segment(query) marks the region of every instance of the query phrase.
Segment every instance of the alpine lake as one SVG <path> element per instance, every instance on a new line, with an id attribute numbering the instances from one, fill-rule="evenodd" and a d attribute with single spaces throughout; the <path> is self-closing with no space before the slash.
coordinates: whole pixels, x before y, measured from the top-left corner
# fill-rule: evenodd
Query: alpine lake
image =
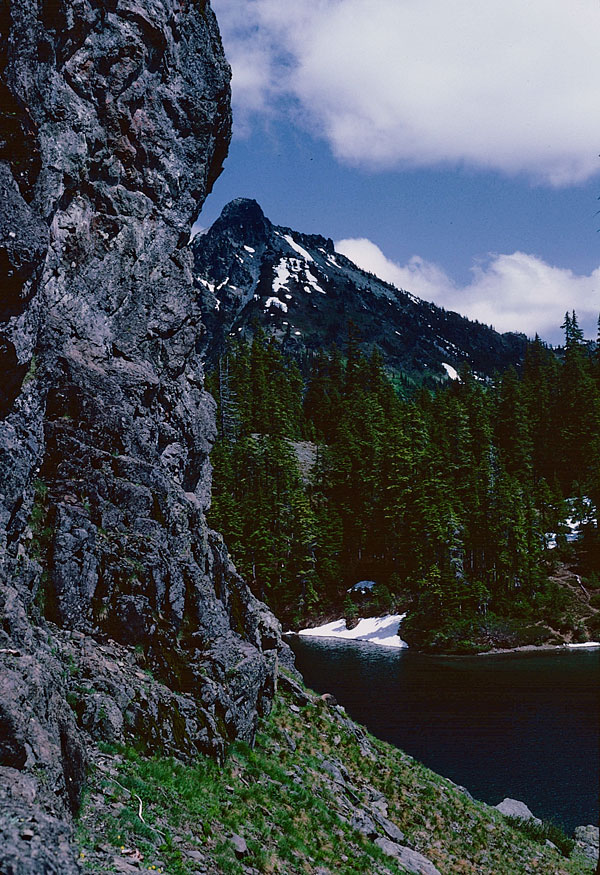
<path id="1" fill-rule="evenodd" d="M 308 686 L 321 693 L 331 692 L 351 716 L 379 738 L 393 744 L 438 773 L 466 788 L 476 798 L 495 806 L 506 796 L 524 801 L 537 817 L 559 824 L 569 833 L 578 825 L 598 824 L 600 773 L 600 650 L 555 649 L 458 658 L 427 655 L 365 643 L 291 636 L 287 639 L 296 654 L 296 663 Z"/>

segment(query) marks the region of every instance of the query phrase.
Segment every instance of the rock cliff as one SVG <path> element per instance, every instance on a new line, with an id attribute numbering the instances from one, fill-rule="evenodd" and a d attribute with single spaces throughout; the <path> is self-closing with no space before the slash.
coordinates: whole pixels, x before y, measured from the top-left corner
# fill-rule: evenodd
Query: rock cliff
<path id="1" fill-rule="evenodd" d="M 278 623 L 238 577 L 220 537 L 207 529 L 204 514 L 210 500 L 210 450 L 214 432 L 212 399 L 204 391 L 200 357 L 201 313 L 191 279 L 190 229 L 222 165 L 231 135 L 229 76 L 214 15 L 205 0 L 0 0 L 0 269 L 3 284 L 0 307 L 0 873 L 68 873 L 78 871 L 70 845 L 72 814 L 77 811 L 85 773 L 87 735 L 189 757 L 199 750 L 220 757 L 232 738 L 252 740 L 258 717 L 270 708 L 281 641 Z"/>

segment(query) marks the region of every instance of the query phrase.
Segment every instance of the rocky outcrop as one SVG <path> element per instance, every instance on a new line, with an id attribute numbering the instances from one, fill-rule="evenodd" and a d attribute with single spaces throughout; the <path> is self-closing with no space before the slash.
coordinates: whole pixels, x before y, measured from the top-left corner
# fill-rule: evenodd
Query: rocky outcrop
<path id="1" fill-rule="evenodd" d="M 410 848 L 401 846 L 394 842 L 384 838 L 378 838 L 375 843 L 386 855 L 395 859 L 404 867 L 406 871 L 415 875 L 440 875 L 439 871 L 426 857 Z"/>
<path id="2" fill-rule="evenodd" d="M 576 827 L 575 832 L 575 836 L 576 850 L 584 856 L 594 861 L 598 860 L 600 849 L 600 827 L 592 825 Z"/>
<path id="3" fill-rule="evenodd" d="M 0 872 L 76 872 L 69 844 L 71 814 L 77 810 L 86 766 L 85 733 L 118 741 L 134 737 L 144 746 L 190 756 L 199 749 L 219 757 L 232 738 L 252 739 L 259 715 L 269 709 L 275 683 L 279 626 L 235 572 L 221 538 L 207 529 L 204 515 L 210 499 L 210 451 L 214 432 L 212 399 L 205 393 L 199 352 L 203 321 L 191 280 L 190 228 L 223 163 L 230 137 L 229 74 L 213 12 L 206 0 L 23 0 L 0 3 L 0 195 L 0 268 L 3 284 L 0 318 L 0 779 L 1 805 Z M 136 673 L 152 673 L 152 690 Z"/>

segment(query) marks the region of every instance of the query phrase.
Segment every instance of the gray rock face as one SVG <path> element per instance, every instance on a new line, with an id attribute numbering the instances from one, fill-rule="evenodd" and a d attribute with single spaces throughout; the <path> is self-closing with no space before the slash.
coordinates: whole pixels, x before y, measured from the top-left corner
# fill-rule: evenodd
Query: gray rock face
<path id="1" fill-rule="evenodd" d="M 3 288 L 0 316 L 0 734 L 1 803 L 0 870 L 25 873 L 78 871 L 70 847 L 70 815 L 77 810 L 86 765 L 85 733 L 116 740 L 137 734 L 148 748 L 191 755 L 199 749 L 219 757 L 233 738 L 252 740 L 258 716 L 269 709 L 275 685 L 280 626 L 237 575 L 220 536 L 208 530 L 205 519 L 211 488 L 209 453 L 214 435 L 213 400 L 205 393 L 199 351 L 203 325 L 191 278 L 190 228 L 222 166 L 230 138 L 229 77 L 215 19 L 207 0 L 23 0 L 0 4 L 0 272 Z M 128 670 L 108 670 L 113 657 L 99 650 L 109 640 L 135 646 L 161 688 L 145 699 Z M 102 681 L 79 708 L 72 666 Z M 84 656 L 65 652 L 64 630 L 76 631 Z M 31 817 L 33 835 L 20 835 Z"/>
<path id="2" fill-rule="evenodd" d="M 363 810 L 358 810 L 352 817 L 350 821 L 350 826 L 362 835 L 368 838 L 376 838 L 378 834 L 377 828 L 373 819 L 369 814 L 369 813 Z"/>
<path id="3" fill-rule="evenodd" d="M 406 838 L 403 832 L 395 824 L 384 817 L 376 814 L 374 815 L 376 822 L 382 827 L 388 838 L 397 843 L 402 843 Z"/>
<path id="4" fill-rule="evenodd" d="M 583 855 L 593 860 L 597 860 L 600 852 L 600 830 L 598 826 L 591 825 L 577 827 L 575 830 L 576 850 Z"/>

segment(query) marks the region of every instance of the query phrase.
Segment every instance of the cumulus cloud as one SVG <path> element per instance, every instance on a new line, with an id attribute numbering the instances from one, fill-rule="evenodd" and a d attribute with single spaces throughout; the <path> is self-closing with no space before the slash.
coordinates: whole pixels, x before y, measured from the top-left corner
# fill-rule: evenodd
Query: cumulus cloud
<path id="1" fill-rule="evenodd" d="M 464 286 L 456 283 L 442 268 L 415 255 L 404 266 L 387 258 L 375 243 L 365 238 L 340 240 L 336 244 L 336 249 L 364 269 L 376 274 L 387 281 L 424 299 L 495 327 L 498 331 L 519 331 L 533 337 L 537 332 L 544 340 L 560 344 L 562 337 L 560 329 L 566 311 L 574 308 L 587 337 L 596 337 L 596 324 L 600 307 L 600 267 L 587 276 L 578 275 L 570 270 L 552 266 L 536 256 L 520 252 L 510 254 L 490 255 L 486 260 L 475 263 L 471 269 L 472 281 Z"/>
<path id="2" fill-rule="evenodd" d="M 597 110 L 597 90 L 600 79 L 600 17 L 596 0 L 456 0 L 305 0 L 297 5 L 274 0 L 213 0 L 234 74 L 234 103 L 239 124 L 247 125 L 257 113 L 292 110 L 315 133 L 326 138 L 337 157 L 349 163 L 377 168 L 466 165 L 514 174 L 525 173 L 540 182 L 563 186 L 585 180 L 600 168 L 597 154 L 600 141 L 600 115 Z"/>

